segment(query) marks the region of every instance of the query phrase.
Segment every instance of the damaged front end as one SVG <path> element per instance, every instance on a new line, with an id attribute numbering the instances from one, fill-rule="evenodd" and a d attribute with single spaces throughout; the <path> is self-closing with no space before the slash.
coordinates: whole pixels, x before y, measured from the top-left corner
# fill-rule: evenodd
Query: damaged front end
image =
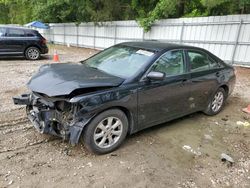
<path id="1" fill-rule="evenodd" d="M 44 95 L 32 92 L 34 93 L 24 94 L 17 97 L 13 97 L 14 104 L 19 105 L 26 105 L 26 109 L 27 115 L 29 119 L 38 132 L 45 134 L 49 134 L 61 137 L 65 140 L 69 140 L 72 145 L 78 143 L 82 130 L 88 121 L 88 119 L 84 119 L 79 117 L 78 113 L 81 108 L 79 104 L 74 103 L 70 103 L 67 99 L 63 97 L 53 98 L 48 97 Z"/>
<path id="2" fill-rule="evenodd" d="M 26 105 L 28 117 L 34 126 L 40 133 L 56 135 L 66 140 L 69 140 L 73 144 L 78 143 L 80 136 L 85 125 L 95 116 L 97 112 L 96 108 L 98 108 L 101 103 L 110 100 L 111 95 L 104 94 L 103 98 L 92 96 L 97 92 L 119 86 L 124 80 L 124 79 L 111 75 L 97 69 L 92 68 L 80 63 L 64 63 L 62 64 L 53 64 L 43 65 L 35 75 L 34 74 L 27 84 L 28 88 L 31 92 L 30 94 L 24 94 L 17 97 L 13 97 L 14 104 L 21 105 Z"/>

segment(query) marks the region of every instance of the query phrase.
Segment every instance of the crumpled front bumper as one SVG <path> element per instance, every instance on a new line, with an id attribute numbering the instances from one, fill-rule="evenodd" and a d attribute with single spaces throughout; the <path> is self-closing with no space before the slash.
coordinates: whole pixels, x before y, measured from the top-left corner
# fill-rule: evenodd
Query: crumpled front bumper
<path id="1" fill-rule="evenodd" d="M 63 111 L 59 111 L 55 108 L 55 104 L 53 102 L 47 101 L 31 93 L 32 94 L 22 94 L 21 96 L 13 97 L 13 100 L 14 104 L 19 105 L 26 105 L 26 108 L 27 116 L 37 130 L 39 132 L 45 134 L 49 134 L 61 137 L 62 138 L 70 141 L 70 143 L 74 144 L 78 143 L 82 130 L 85 124 L 83 122 L 79 121 L 75 121 L 73 120 L 69 122 L 64 120 L 64 113 Z"/>
<path id="2" fill-rule="evenodd" d="M 31 94 L 22 94 L 21 96 L 17 96 L 13 97 L 13 101 L 15 105 L 30 105 L 31 101 Z"/>

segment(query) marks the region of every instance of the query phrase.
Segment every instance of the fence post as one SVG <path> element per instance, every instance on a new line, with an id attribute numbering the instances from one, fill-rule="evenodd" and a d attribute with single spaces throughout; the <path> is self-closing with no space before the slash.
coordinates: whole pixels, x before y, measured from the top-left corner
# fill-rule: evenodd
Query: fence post
<path id="1" fill-rule="evenodd" d="M 143 27 L 142 29 L 142 39 L 144 42 L 145 38 L 145 33 Z"/>
<path id="2" fill-rule="evenodd" d="M 77 23 L 76 27 L 77 37 L 76 35 L 77 39 L 77 44 L 76 44 L 78 48 L 79 46 L 79 25 Z"/>
<path id="3" fill-rule="evenodd" d="M 93 38 L 94 36 L 93 41 L 93 47 L 95 50 L 96 44 L 96 40 L 95 42 L 96 38 L 96 25 L 94 23 L 94 34 Z"/>
<path id="4" fill-rule="evenodd" d="M 49 40 L 50 43 L 51 41 L 51 27 L 49 25 L 49 37 L 46 37 L 50 39 L 46 39 Z"/>
<path id="5" fill-rule="evenodd" d="M 180 39 L 179 43 L 182 44 L 183 40 L 183 36 L 185 24 L 185 22 L 183 20 L 181 28 Z"/>
<path id="6" fill-rule="evenodd" d="M 117 24 L 115 24 L 115 28 L 114 39 L 114 46 L 116 44 L 117 36 Z"/>
<path id="7" fill-rule="evenodd" d="M 53 31 L 52 29 L 53 33 L 53 45 L 55 42 L 55 26 L 53 24 Z"/>
<path id="8" fill-rule="evenodd" d="M 63 24 L 63 43 L 65 46 L 66 41 L 65 43 L 65 24 Z"/>
<path id="9" fill-rule="evenodd" d="M 234 62 L 234 58 L 235 58 L 236 51 L 238 44 L 239 37 L 241 30 L 241 28 L 243 20 L 241 19 L 239 23 L 236 35 L 235 40 L 233 51 L 232 57 L 231 60 L 231 64 L 235 63 Z"/>

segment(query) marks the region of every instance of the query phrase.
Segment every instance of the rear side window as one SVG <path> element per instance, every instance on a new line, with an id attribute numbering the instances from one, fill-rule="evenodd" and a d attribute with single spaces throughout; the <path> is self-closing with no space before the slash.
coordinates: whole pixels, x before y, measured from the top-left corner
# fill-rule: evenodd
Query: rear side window
<path id="1" fill-rule="evenodd" d="M 201 52 L 193 51 L 187 51 L 190 64 L 190 71 L 193 72 L 199 71 L 208 70 L 211 68 L 215 68 L 219 67 L 219 65 L 216 61 L 211 58 L 206 54 Z"/>
<path id="2" fill-rule="evenodd" d="M 209 57 L 208 58 L 210 62 L 210 68 L 218 68 L 222 66 L 220 63 Z"/>
<path id="3" fill-rule="evenodd" d="M 24 30 L 18 29 L 9 29 L 8 31 L 8 35 L 6 36 L 13 37 L 24 37 L 25 35 L 25 34 Z"/>
<path id="4" fill-rule="evenodd" d="M 26 36 L 29 37 L 35 37 L 36 36 L 34 32 L 30 31 L 26 31 Z"/>
<path id="5" fill-rule="evenodd" d="M 0 28 L 0 37 L 2 37 L 6 36 L 6 28 Z"/>

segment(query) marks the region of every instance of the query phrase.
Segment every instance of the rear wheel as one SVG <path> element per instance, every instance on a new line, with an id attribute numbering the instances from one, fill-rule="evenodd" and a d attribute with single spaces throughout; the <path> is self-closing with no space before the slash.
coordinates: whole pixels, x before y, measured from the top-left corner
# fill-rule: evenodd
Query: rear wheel
<path id="1" fill-rule="evenodd" d="M 94 118 L 86 128 L 84 131 L 83 136 L 84 145 L 85 145 L 87 149 L 94 153 L 99 154 L 103 154 L 111 152 L 118 148 L 126 137 L 128 129 L 128 120 L 126 116 L 121 110 L 116 109 L 112 109 L 103 112 Z"/>
<path id="2" fill-rule="evenodd" d="M 39 59 L 41 54 L 39 49 L 36 47 L 30 47 L 26 49 L 25 54 L 26 59 L 31 60 L 38 60 Z"/>
<path id="3" fill-rule="evenodd" d="M 214 95 L 212 99 L 209 103 L 206 110 L 204 112 L 205 114 L 210 115 L 215 115 L 219 113 L 222 109 L 225 103 L 226 95 L 226 93 L 224 89 L 223 88 L 219 88 Z"/>

